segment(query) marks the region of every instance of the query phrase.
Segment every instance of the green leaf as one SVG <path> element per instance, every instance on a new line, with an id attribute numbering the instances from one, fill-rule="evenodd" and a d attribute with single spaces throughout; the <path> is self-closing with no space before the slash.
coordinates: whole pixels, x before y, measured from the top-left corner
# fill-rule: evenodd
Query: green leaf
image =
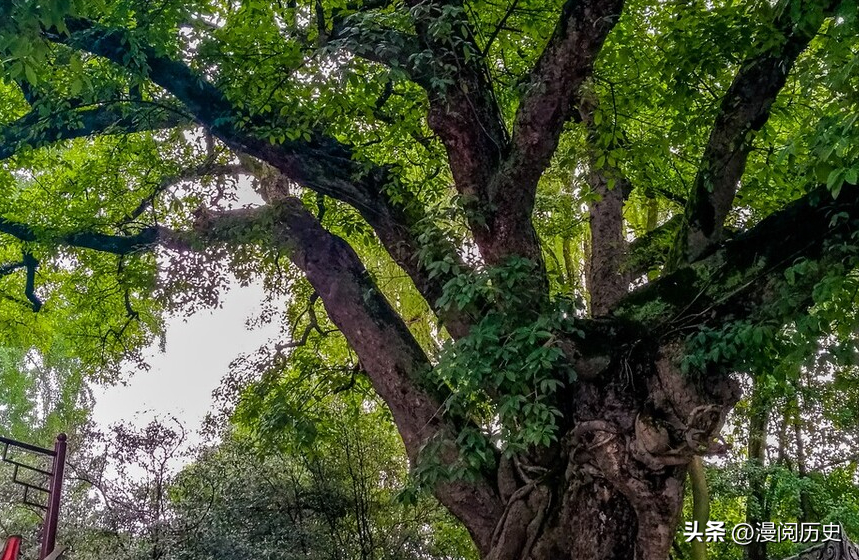
<path id="1" fill-rule="evenodd" d="M 24 70 L 26 78 L 29 83 L 34 86 L 38 84 L 38 77 L 34 68 L 30 65 L 25 63 L 24 66 Z"/>

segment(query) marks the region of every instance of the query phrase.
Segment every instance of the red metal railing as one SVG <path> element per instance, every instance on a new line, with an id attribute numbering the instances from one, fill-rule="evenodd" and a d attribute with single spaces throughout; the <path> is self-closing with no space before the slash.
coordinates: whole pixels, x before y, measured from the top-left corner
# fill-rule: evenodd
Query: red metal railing
<path id="1" fill-rule="evenodd" d="M 24 488 L 23 497 L 23 503 L 44 510 L 45 514 L 42 530 L 42 535 L 39 559 L 45 559 L 55 548 L 67 444 L 67 436 L 61 433 L 57 436 L 53 450 L 44 448 L 0 436 L 0 443 L 3 447 L 2 456 L 2 461 L 14 465 L 12 481 Z M 22 461 L 10 455 L 10 448 L 23 451 L 27 453 L 50 457 L 50 468 L 40 468 Z M 18 477 L 21 470 L 33 472 L 48 482 L 46 487 Z M 31 491 L 45 496 L 45 503 L 41 503 L 38 497 L 29 495 Z"/>

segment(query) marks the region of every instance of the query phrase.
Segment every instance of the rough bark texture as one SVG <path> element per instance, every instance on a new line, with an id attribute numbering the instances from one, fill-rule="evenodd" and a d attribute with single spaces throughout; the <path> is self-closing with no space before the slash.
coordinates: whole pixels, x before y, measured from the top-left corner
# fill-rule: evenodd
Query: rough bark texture
<path id="1" fill-rule="evenodd" d="M 590 253 L 587 270 L 587 286 L 590 297 L 591 316 L 604 316 L 628 291 L 630 277 L 626 263 L 628 259 L 628 244 L 625 238 L 623 210 L 625 201 L 631 190 L 631 185 L 618 169 L 607 165 L 606 158 L 602 156 L 603 165 L 598 165 L 601 150 L 597 150 L 599 131 L 594 122 L 594 114 L 597 104 L 595 100 L 585 97 L 581 102 L 579 111 L 588 131 L 589 155 L 587 182 L 596 200 L 589 204 L 590 232 Z"/>
<path id="2" fill-rule="evenodd" d="M 633 262 L 635 258 L 627 241 L 624 220 L 624 205 L 633 188 L 630 182 L 607 156 L 611 149 L 618 147 L 618 142 L 613 139 L 608 146 L 602 146 L 600 128 L 593 118 L 600 104 L 592 95 L 585 95 L 579 104 L 579 113 L 588 133 L 588 162 L 587 183 L 595 200 L 588 205 L 590 224 L 590 250 L 587 266 L 587 287 L 590 298 L 591 316 L 604 316 L 628 293 L 631 280 L 641 272 Z M 652 212 L 648 211 L 648 231 L 654 238 L 655 220 L 655 207 Z M 653 258 L 649 255 L 643 259 L 648 267 L 654 266 Z"/>
<path id="3" fill-rule="evenodd" d="M 426 24 L 421 17 L 416 23 L 417 32 L 427 47 L 437 53 L 441 61 L 451 58 L 456 85 L 442 92 L 430 92 L 429 124 L 445 145 L 456 186 L 464 198 L 474 240 L 487 264 L 500 265 L 513 256 L 528 259 L 536 265 L 532 281 L 522 288 L 539 294 L 547 288 L 541 247 L 531 219 L 537 184 L 556 149 L 564 124 L 575 116 L 582 86 L 591 74 L 594 62 L 608 34 L 617 22 L 623 5 L 622 0 L 607 2 L 568 0 L 563 7 L 552 36 L 531 72 L 528 90 L 520 101 L 511 134 L 504 127 L 484 62 L 461 63 L 469 56 L 458 56 L 448 43 L 440 44 L 426 36 Z M 463 30 L 455 44 L 478 52 L 467 21 L 457 22 Z M 461 6 L 461 2 L 427 2 L 428 18 L 445 5 Z"/>
<path id="4" fill-rule="evenodd" d="M 737 386 L 725 377 L 691 379 L 681 373 L 677 363 L 681 348 L 670 345 L 659 352 L 653 340 L 641 340 L 635 350 L 618 359 L 596 380 L 579 382 L 568 396 L 575 407 L 573 426 L 563 439 L 556 454 L 539 465 L 519 465 L 506 474 L 516 482 L 510 484 L 504 514 L 494 535 L 488 559 L 571 559 L 665 560 L 671 545 L 682 505 L 686 466 L 695 454 L 708 450 L 721 427 L 727 410 L 740 398 Z"/>
<path id="5" fill-rule="evenodd" d="M 726 219 L 733 205 L 734 198 L 750 152 L 754 136 L 768 121 L 773 103 L 786 82 L 787 77 L 798 57 L 808 45 L 823 22 L 825 15 L 838 5 L 839 1 L 826 0 L 811 3 L 805 8 L 810 16 L 798 18 L 788 9 L 784 9 L 773 24 L 774 31 L 784 38 L 779 41 L 771 41 L 770 47 L 746 60 L 723 98 L 720 111 L 717 116 L 704 152 L 686 210 L 686 222 L 679 238 L 672 266 L 694 261 L 722 241 Z"/>
<path id="6" fill-rule="evenodd" d="M 604 175 L 592 170 L 589 177 L 590 186 L 600 198 L 589 205 L 591 237 L 591 248 L 587 281 L 590 298 L 591 315 L 596 316 L 604 316 L 628 291 L 630 278 L 625 266 L 627 259 L 627 243 L 624 237 L 623 208 L 625 198 L 623 185 L 616 183 L 609 189 L 609 182 Z"/>

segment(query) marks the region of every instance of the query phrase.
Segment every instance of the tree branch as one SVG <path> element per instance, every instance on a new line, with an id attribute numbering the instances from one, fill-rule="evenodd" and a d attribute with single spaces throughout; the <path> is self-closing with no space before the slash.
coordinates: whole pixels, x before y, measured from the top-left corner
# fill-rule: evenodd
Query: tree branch
<path id="1" fill-rule="evenodd" d="M 583 85 L 592 74 L 594 62 L 610 32 L 619 19 L 623 6 L 623 0 L 566 0 L 552 36 L 531 72 L 527 91 L 520 102 L 513 128 L 512 151 L 505 164 L 505 173 L 514 173 L 519 182 L 504 181 L 495 188 L 510 190 L 505 196 L 525 202 L 529 210 L 532 206 L 537 181 L 553 155 L 565 123 L 576 116 Z"/>
<path id="2" fill-rule="evenodd" d="M 627 249 L 627 243 L 624 237 L 623 214 L 624 196 L 621 184 L 616 184 L 610 189 L 605 174 L 593 169 L 589 172 L 588 182 L 600 199 L 589 204 L 591 239 L 591 250 L 587 273 L 587 282 L 592 316 L 599 316 L 604 314 L 627 293 L 630 279 L 623 266 Z"/>
<path id="3" fill-rule="evenodd" d="M 198 179 L 209 176 L 222 176 L 237 175 L 248 172 L 242 164 L 217 164 L 210 161 L 194 167 L 183 170 L 176 174 L 163 178 L 155 187 L 150 195 L 145 198 L 116 225 L 121 226 L 126 225 L 134 221 L 150 208 L 161 193 L 183 181 Z"/>
<path id="4" fill-rule="evenodd" d="M 591 316 L 603 315 L 628 292 L 630 276 L 623 266 L 628 244 L 625 238 L 623 212 L 624 203 L 632 189 L 630 181 L 603 156 L 601 166 L 599 155 L 609 149 L 598 149 L 598 131 L 593 119 L 595 104 L 582 99 L 580 113 L 588 129 L 588 147 L 589 156 L 587 181 L 591 189 L 599 198 L 589 204 L 591 249 L 587 270 L 587 286 L 590 297 Z"/>
<path id="5" fill-rule="evenodd" d="M 26 268 L 25 295 L 30 303 L 34 312 L 38 312 L 41 308 L 43 304 L 35 293 L 35 274 L 39 263 L 29 252 L 25 252 L 22 261 L 13 263 L 8 263 L 4 265 L 0 266 L 0 277 L 8 275 L 21 268 Z"/>
<path id="6" fill-rule="evenodd" d="M 344 202 L 355 208 L 375 231 L 381 242 L 397 264 L 404 269 L 454 337 L 463 336 L 468 330 L 471 321 L 461 314 L 438 309 L 436 304 L 450 275 L 441 274 L 432 278 L 419 258 L 421 247 L 414 230 L 418 223 L 427 223 L 419 203 L 401 190 L 397 193 L 407 197 L 402 203 L 395 204 L 388 198 L 389 186 L 393 179 L 389 170 L 383 167 L 367 168 L 354 158 L 351 148 L 332 138 L 313 131 L 310 140 L 286 140 L 276 144 L 253 135 L 254 124 L 264 124 L 265 117 L 255 117 L 250 126 L 241 129 L 236 125 L 241 115 L 218 89 L 183 63 L 158 54 L 148 45 L 137 45 L 134 57 L 129 49 L 134 40 L 125 30 L 108 28 L 81 18 L 66 18 L 69 35 L 53 31 L 45 32 L 49 39 L 106 58 L 119 65 L 134 70 L 134 65 L 142 62 L 134 58 L 141 55 L 148 69 L 148 78 L 177 98 L 197 121 L 235 151 L 249 154 L 268 163 L 299 185 Z M 448 243 L 438 249 L 458 260 L 455 248 Z"/>
<path id="7" fill-rule="evenodd" d="M 0 277 L 2 277 L 10 274 L 21 268 L 25 268 L 25 263 L 22 261 L 19 262 L 7 263 L 3 265 L 0 265 Z"/>
<path id="8" fill-rule="evenodd" d="M 148 68 L 148 78 L 179 100 L 195 120 L 236 151 L 247 153 L 269 162 L 297 183 L 327 195 L 350 203 L 358 208 L 365 206 L 373 207 L 375 201 L 370 199 L 370 193 L 364 192 L 353 184 L 352 176 L 361 175 L 359 166 L 351 159 L 352 153 L 349 147 L 333 139 L 314 133 L 310 141 L 288 140 L 275 144 L 236 126 L 241 114 L 217 88 L 182 62 L 158 54 L 149 45 L 137 45 L 136 51 L 143 60 L 135 60 L 130 46 L 135 40 L 123 29 L 108 28 L 81 18 L 66 18 L 70 34 L 47 33 L 48 38 L 75 49 L 91 52 L 133 72 L 138 64 L 144 63 Z M 247 128 L 251 130 L 265 121 L 270 125 L 269 115 L 254 119 Z"/>
<path id="9" fill-rule="evenodd" d="M 301 313 L 293 326 L 293 331 L 298 322 L 305 313 L 308 315 L 308 322 L 303 331 L 301 337 L 286 343 L 278 344 L 275 347 L 278 352 L 292 348 L 300 347 L 306 345 L 310 335 L 314 330 L 322 336 L 329 334 L 327 331 L 322 331 L 319 325 L 315 309 L 315 304 L 319 297 L 319 293 L 313 292 L 310 296 L 306 310 Z"/>
<path id="10" fill-rule="evenodd" d="M 481 53 L 483 57 L 488 54 L 494 42 L 500 33 L 505 27 L 508 20 L 516 10 L 519 0 L 512 0 L 506 11 L 493 31 L 488 38 Z"/>
<path id="11" fill-rule="evenodd" d="M 427 374 L 432 366 L 405 324 L 376 286 L 354 250 L 342 239 L 325 230 L 299 199 L 291 197 L 272 207 L 236 210 L 207 216 L 196 228 L 199 234 L 210 240 L 230 243 L 242 231 L 254 232 L 253 223 L 273 223 L 267 243 L 287 251 L 292 262 L 303 272 L 322 301 L 330 319 L 338 327 L 357 354 L 376 391 L 390 408 L 412 462 L 416 461 L 422 447 L 439 436 L 447 440 L 457 432 L 440 414 L 443 394 L 427 384 Z M 488 481 L 478 480 L 472 483 L 454 482 L 440 484 L 435 493 L 468 527 L 483 550 L 488 549 L 495 523 L 501 514 L 501 505 L 496 492 Z"/>
<path id="12" fill-rule="evenodd" d="M 787 77 L 799 55 L 808 45 L 825 19 L 840 2 L 831 0 L 821 0 L 802 4 L 804 11 L 799 21 L 795 21 L 793 11 L 783 4 L 781 13 L 772 24 L 773 29 L 764 31 L 767 48 L 745 60 L 724 97 L 699 166 L 691 195 L 686 208 L 686 222 L 681 230 L 669 266 L 674 267 L 691 262 L 702 256 L 722 240 L 725 220 L 732 207 L 737 188 L 751 150 L 754 133 L 760 130 L 768 120 L 773 102 L 786 83 Z M 774 32 L 779 36 L 775 41 L 769 34 Z"/>
<path id="13" fill-rule="evenodd" d="M 661 225 L 632 241 L 629 245 L 622 268 L 627 275 L 633 279 L 645 273 L 663 267 L 667 261 L 672 245 L 683 218 L 682 214 L 676 214 Z"/>
<path id="14" fill-rule="evenodd" d="M 623 4 L 622 0 L 603 1 L 597 0 L 568 0 L 563 7 L 553 34 L 530 74 L 528 89 L 521 101 L 515 118 L 510 151 L 493 178 L 489 191 L 495 212 L 490 226 L 496 243 L 512 244 L 514 251 L 539 263 L 541 254 L 538 240 L 530 221 L 538 181 L 556 149 L 564 124 L 575 116 L 582 85 L 591 75 L 594 62 L 607 36 L 619 17 Z M 510 250 L 499 246 L 490 252 L 506 256 Z"/>
<path id="15" fill-rule="evenodd" d="M 159 107 L 152 107 L 147 111 L 141 111 L 141 105 L 123 102 L 117 102 L 86 109 L 72 109 L 61 115 L 41 116 L 38 112 L 33 111 L 11 123 L 0 125 L 0 160 L 8 159 L 24 147 L 35 148 L 59 141 L 84 137 L 96 134 L 120 134 L 172 128 L 188 124 L 188 120 L 179 114 Z"/>
<path id="16" fill-rule="evenodd" d="M 25 242 L 49 243 L 88 249 L 120 255 L 133 253 L 151 246 L 157 241 L 160 227 L 146 227 L 137 234 L 127 236 L 106 234 L 92 231 L 81 231 L 69 233 L 53 232 L 38 232 L 32 226 L 0 217 L 0 233 L 4 233 Z"/>
<path id="17" fill-rule="evenodd" d="M 835 201 L 824 185 L 763 220 L 753 228 L 738 235 L 709 256 L 646 285 L 629 295 L 615 307 L 613 315 L 641 323 L 656 337 L 678 336 L 703 326 L 718 328 L 726 321 L 739 319 L 785 321 L 811 305 L 813 287 L 826 272 L 827 268 L 849 258 L 838 247 L 852 247 L 854 233 L 859 225 L 859 187 L 846 185 Z M 815 270 L 790 281 L 785 278 L 785 271 L 796 263 L 805 260 L 821 263 Z"/>
<path id="18" fill-rule="evenodd" d="M 38 312 L 42 308 L 43 303 L 35 293 L 35 275 L 40 262 L 29 252 L 25 252 L 23 256 L 23 262 L 26 268 L 25 297 L 31 302 L 33 312 Z"/>
<path id="19" fill-rule="evenodd" d="M 542 293 L 547 285 L 538 241 L 531 225 L 529 209 L 525 209 L 526 219 L 505 230 L 507 207 L 499 208 L 491 190 L 493 180 L 510 149 L 510 137 L 495 96 L 485 58 L 477 45 L 462 2 L 458 0 L 439 0 L 425 1 L 411 0 L 409 4 L 421 46 L 434 55 L 435 76 L 445 82 L 428 90 L 430 106 L 427 122 L 445 146 L 451 171 L 475 240 L 486 263 L 493 266 L 504 264 L 509 257 L 519 256 L 533 261 L 538 279 L 536 293 Z M 438 33 L 439 26 L 451 32 L 442 34 Z M 516 208 L 516 217 L 522 217 L 522 209 Z"/>
<path id="20" fill-rule="evenodd" d="M 458 190 L 465 198 L 475 239 L 486 262 L 495 266 L 514 256 L 527 259 L 536 264 L 533 290 L 535 294 L 545 293 L 548 287 L 539 240 L 530 220 L 538 181 L 555 150 L 564 125 L 575 113 L 581 86 L 591 73 L 594 61 L 620 12 L 623 1 L 569 0 L 564 6 L 553 34 L 531 73 L 529 89 L 520 103 L 510 140 L 495 99 L 482 56 L 462 57 L 472 63 L 452 59 L 450 65 L 458 70 L 453 77 L 459 87 L 448 87 L 444 94 L 431 99 L 430 125 L 445 144 Z M 424 31 L 430 27 L 417 21 L 418 34 L 439 57 L 450 57 L 451 47 L 446 44 L 434 44 Z M 427 17 L 439 19 L 443 2 L 435 2 L 436 12 L 430 11 Z M 473 44 L 470 36 L 458 37 L 466 49 Z"/>

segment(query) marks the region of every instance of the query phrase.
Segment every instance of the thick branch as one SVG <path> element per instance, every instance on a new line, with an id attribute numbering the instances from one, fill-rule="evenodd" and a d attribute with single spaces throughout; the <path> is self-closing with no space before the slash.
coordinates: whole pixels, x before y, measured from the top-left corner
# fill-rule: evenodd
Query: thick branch
<path id="1" fill-rule="evenodd" d="M 591 315 L 596 316 L 603 315 L 628 292 L 630 277 L 623 267 L 627 252 L 627 243 L 625 237 L 623 211 L 624 203 L 632 189 L 630 182 L 619 170 L 608 162 L 608 158 L 598 156 L 603 150 L 598 149 L 598 131 L 593 119 L 595 104 L 582 100 L 579 112 L 588 129 L 589 158 L 587 180 L 592 191 L 597 195 L 598 199 L 589 204 L 590 226 L 590 256 L 587 269 L 587 286 L 590 297 Z"/>
<path id="2" fill-rule="evenodd" d="M 521 100 L 516 116 L 510 148 L 493 175 L 488 190 L 489 203 L 494 210 L 487 221 L 489 234 L 483 239 L 482 252 L 498 262 L 512 255 L 518 255 L 542 263 L 539 241 L 531 223 L 531 216 L 538 182 L 556 149 L 565 123 L 575 116 L 582 85 L 591 75 L 594 62 L 607 36 L 619 17 L 623 4 L 622 0 L 603 1 L 595 0 L 568 0 L 564 5 L 553 34 L 531 73 L 528 90 Z"/>
<path id="3" fill-rule="evenodd" d="M 183 103 L 186 109 L 199 123 L 235 150 L 253 155 L 272 164 L 297 183 L 337 199 L 346 201 L 360 210 L 368 208 L 375 210 L 377 192 L 362 188 L 354 183 L 354 177 L 364 175 L 357 163 L 353 161 L 350 148 L 334 139 L 315 134 L 310 140 L 286 140 L 276 144 L 253 135 L 252 130 L 256 124 L 272 124 L 268 116 L 253 122 L 244 131 L 235 126 L 241 115 L 218 89 L 182 62 L 157 54 L 154 49 L 146 45 L 138 45 L 135 52 L 131 52 L 132 39 L 124 29 L 107 28 L 86 20 L 69 18 L 66 25 L 73 35 L 49 34 L 50 38 L 76 49 L 88 51 L 134 71 L 134 65 L 144 61 L 148 68 L 148 77 Z M 135 54 L 143 57 L 143 61 L 133 59 Z M 383 174 L 383 170 L 377 170 L 377 174 Z"/>
<path id="4" fill-rule="evenodd" d="M 607 177 L 598 170 L 590 170 L 589 175 L 589 184 L 600 199 L 589 204 L 591 239 L 591 251 L 587 273 L 587 282 L 592 316 L 599 316 L 604 314 L 628 292 L 629 277 L 623 268 L 627 245 L 623 229 L 623 209 L 624 199 L 622 186 L 618 184 L 609 189 Z"/>
<path id="5" fill-rule="evenodd" d="M 629 278 L 636 278 L 647 272 L 656 270 L 664 266 L 667 261 L 671 247 L 683 218 L 682 214 L 676 214 L 664 223 L 656 227 L 642 236 L 636 239 L 629 244 L 622 268 Z"/>
<path id="6" fill-rule="evenodd" d="M 839 2 L 824 0 L 803 5 L 807 10 L 798 22 L 794 20 L 793 11 L 785 6 L 773 25 L 773 31 L 779 35 L 776 41 L 767 33 L 765 39 L 769 47 L 745 60 L 725 95 L 705 149 L 686 210 L 686 223 L 680 233 L 671 263 L 675 266 L 693 261 L 708 251 L 722 240 L 725 220 L 733 205 L 734 197 L 751 149 L 754 133 L 762 128 L 769 118 L 771 106 L 784 86 L 788 75 L 801 52 L 805 49 L 823 22 L 826 16 Z"/>
<path id="7" fill-rule="evenodd" d="M 511 199 L 511 205 L 521 200 L 531 209 L 536 183 L 556 149 L 564 124 L 576 116 L 583 85 L 592 75 L 594 63 L 609 33 L 619 19 L 623 6 L 623 0 L 568 0 L 564 5 L 553 34 L 530 74 L 528 89 L 521 101 L 516 115 L 513 132 L 512 151 L 505 165 L 508 173 L 515 171 L 519 182 L 508 181 L 497 187 L 512 190 L 504 197 Z"/>
<path id="8" fill-rule="evenodd" d="M 26 242 L 35 242 L 53 244 L 88 249 L 120 255 L 129 254 L 147 248 L 156 242 L 159 234 L 159 227 L 148 227 L 136 234 L 127 236 L 106 234 L 92 231 L 82 231 L 69 233 L 36 231 L 31 225 L 0 218 L 0 233 L 4 233 Z"/>
<path id="9" fill-rule="evenodd" d="M 546 285 L 539 242 L 530 222 L 530 208 L 513 208 L 514 221 L 507 219 L 512 210 L 494 197 L 493 182 L 510 149 L 510 138 L 494 93 L 486 61 L 477 45 L 462 3 L 457 0 L 439 0 L 424 2 L 414 0 L 410 3 L 418 37 L 424 49 L 433 53 L 436 74 L 448 81 L 448 85 L 428 90 L 430 105 L 428 124 L 444 143 L 457 190 L 461 195 L 472 232 L 485 262 L 491 265 L 501 265 L 509 257 L 517 256 L 529 259 L 537 265 L 538 277 L 536 292 L 543 291 Z M 441 35 L 436 31 L 437 27 L 450 28 L 450 34 Z"/>
<path id="10" fill-rule="evenodd" d="M 97 134 L 121 134 L 171 128 L 187 124 L 188 120 L 177 113 L 158 107 L 151 107 L 147 110 L 141 110 L 141 106 L 128 103 L 112 103 L 93 108 L 72 110 L 58 118 L 55 114 L 46 119 L 34 111 L 11 123 L 0 125 L 0 160 L 10 158 L 23 147 L 38 147 L 58 141 L 79 138 Z"/>
<path id="11" fill-rule="evenodd" d="M 388 65 L 392 62 L 410 69 L 414 64 L 402 65 L 401 59 L 424 51 L 432 55 L 427 68 L 420 69 L 416 82 L 427 90 L 430 103 L 428 122 L 431 129 L 438 134 L 447 150 L 451 169 L 459 192 L 467 197 L 466 205 L 474 212 L 486 211 L 477 202 L 486 203 L 488 183 L 493 171 L 506 152 L 509 138 L 499 107 L 495 99 L 489 74 L 461 0 L 408 0 L 417 36 L 403 35 L 397 37 L 398 48 L 392 57 L 385 48 L 372 56 L 389 58 Z"/>
<path id="12" fill-rule="evenodd" d="M 33 311 L 38 312 L 42 306 L 42 302 L 35 293 L 35 274 L 39 263 L 30 253 L 25 252 L 21 262 L 8 263 L 0 266 L 0 277 L 8 275 L 22 268 L 26 268 L 25 295 L 31 304 Z"/>
<path id="13" fill-rule="evenodd" d="M 403 322 L 372 280 L 354 250 L 342 239 L 328 232 L 297 198 L 287 198 L 272 208 L 239 210 L 210 216 L 198 228 L 201 235 L 229 242 L 236 234 L 258 222 L 273 223 L 274 238 L 269 241 L 287 251 L 291 260 L 303 272 L 322 301 L 329 316 L 356 352 L 376 391 L 390 408 L 411 460 L 415 462 L 422 447 L 431 439 L 452 436 L 455 432 L 440 415 L 442 395 L 426 384 L 426 374 L 431 367 L 430 362 Z M 489 482 L 479 480 L 472 483 L 457 482 L 444 484 L 436 489 L 437 496 L 466 524 L 480 547 L 487 549 L 501 509 L 499 498 Z"/>
<path id="14" fill-rule="evenodd" d="M 26 270 L 25 296 L 30 301 L 34 312 L 38 312 L 42 308 L 43 303 L 39 297 L 35 294 L 35 275 L 40 262 L 29 252 L 25 252 L 23 260 Z"/>
<path id="15" fill-rule="evenodd" d="M 25 263 L 22 261 L 18 262 L 7 263 L 0 266 L 0 277 L 8 275 L 16 271 L 21 268 L 25 268 Z"/>
<path id="16" fill-rule="evenodd" d="M 240 115 L 218 89 L 183 63 L 158 54 L 150 47 L 141 44 L 133 54 L 130 50 L 133 39 L 124 30 L 107 28 L 86 20 L 69 18 L 66 25 L 73 34 L 47 33 L 52 40 L 104 57 L 124 67 L 137 63 L 135 56 L 143 56 L 151 80 L 175 96 L 197 121 L 234 150 L 252 155 L 270 164 L 291 180 L 305 187 L 353 206 L 371 226 L 395 262 L 405 270 L 428 303 L 434 308 L 449 277 L 443 274 L 431 278 L 418 256 L 421 248 L 414 231 L 417 222 L 426 221 L 418 203 L 407 198 L 402 204 L 395 204 L 388 197 L 388 186 L 392 180 L 389 170 L 382 167 L 366 168 L 353 158 L 352 149 L 336 140 L 314 132 L 309 140 L 288 140 L 275 144 L 253 135 L 253 125 L 241 129 L 236 126 Z M 462 336 L 468 331 L 470 320 L 456 311 L 437 310 L 440 318 L 454 337 Z M 457 259 L 455 248 L 449 246 L 441 248 Z"/>
<path id="17" fill-rule="evenodd" d="M 641 323 L 656 336 L 682 336 L 702 326 L 717 328 L 727 321 L 746 319 L 758 321 L 767 320 L 785 323 L 800 310 L 812 306 L 812 288 L 826 272 L 828 266 L 839 264 L 851 256 L 841 253 L 838 247 L 851 246 L 853 233 L 859 224 L 859 187 L 846 185 L 835 201 L 825 187 L 820 187 L 765 219 L 749 231 L 739 234 L 709 256 L 640 288 L 621 301 L 614 311 L 615 315 Z M 785 270 L 801 260 L 816 261 L 821 265 L 789 282 L 785 277 Z"/>
<path id="18" fill-rule="evenodd" d="M 522 99 L 515 120 L 512 140 L 508 139 L 481 56 L 469 65 L 460 63 L 455 78 L 461 87 L 448 89 L 433 106 L 430 115 L 430 125 L 445 143 L 458 189 L 470 203 L 471 225 L 477 243 L 485 260 L 490 264 L 499 264 L 514 256 L 528 259 L 536 264 L 535 285 L 530 287 L 535 293 L 544 292 L 547 285 L 539 240 L 530 220 L 538 181 L 555 151 L 564 124 L 575 115 L 582 84 L 591 74 L 594 61 L 620 13 L 622 1 L 605 2 L 570 0 L 564 6 L 553 34 L 531 73 L 529 89 Z M 468 45 L 467 37 L 462 37 L 462 43 Z M 443 45 L 435 50 L 442 52 Z"/>

